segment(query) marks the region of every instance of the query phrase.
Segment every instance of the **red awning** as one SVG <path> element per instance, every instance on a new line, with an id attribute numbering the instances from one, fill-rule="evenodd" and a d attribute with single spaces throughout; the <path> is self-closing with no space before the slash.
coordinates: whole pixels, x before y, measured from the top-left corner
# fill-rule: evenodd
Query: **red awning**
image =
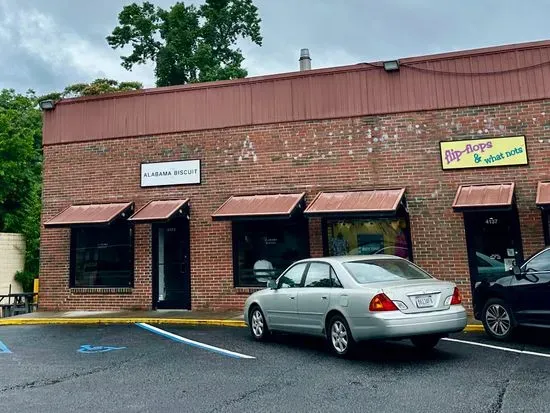
<path id="1" fill-rule="evenodd" d="M 405 188 L 399 189 L 375 190 L 366 191 L 346 192 L 320 192 L 306 209 L 304 214 L 311 215 L 332 215 L 356 213 L 375 213 L 392 214 L 396 212 L 403 197 L 405 192 Z"/>
<path id="2" fill-rule="evenodd" d="M 546 207 L 550 207 L 550 182 L 539 182 L 537 191 L 536 204 L 537 206 Z"/>
<path id="3" fill-rule="evenodd" d="M 182 200 L 163 200 L 151 201 L 148 203 L 129 218 L 129 220 L 138 223 L 161 221 L 166 221 L 178 214 L 183 214 L 184 208 L 187 204 L 189 200 L 187 198 Z"/>
<path id="4" fill-rule="evenodd" d="M 452 207 L 456 209 L 489 208 L 506 208 L 511 206 L 513 202 L 514 188 L 514 183 L 505 183 L 501 184 L 481 185 L 462 185 L 458 188 Z"/>
<path id="5" fill-rule="evenodd" d="M 289 218 L 301 202 L 305 194 L 302 193 L 298 194 L 257 195 L 247 196 L 232 196 L 211 216 L 215 220 L 252 219 L 265 218 Z"/>
<path id="6" fill-rule="evenodd" d="M 130 202 L 128 203 L 91 204 L 89 205 L 74 205 L 67 208 L 59 214 L 44 224 L 45 226 L 50 227 L 58 226 L 59 227 L 83 224 L 93 225 L 94 224 L 107 224 L 111 222 L 119 216 L 125 217 L 129 215 L 132 207 L 134 203 Z"/>

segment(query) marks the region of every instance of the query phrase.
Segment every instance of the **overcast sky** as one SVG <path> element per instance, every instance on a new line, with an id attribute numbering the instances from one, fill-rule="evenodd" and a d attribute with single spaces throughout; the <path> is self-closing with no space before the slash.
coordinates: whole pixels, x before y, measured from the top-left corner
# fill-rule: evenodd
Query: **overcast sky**
<path id="1" fill-rule="evenodd" d="M 256 0 L 262 20 L 263 47 L 259 47 L 244 43 L 240 45 L 246 58 L 245 64 L 250 76 L 298 70 L 299 48 L 310 48 L 313 68 L 351 64 L 527 41 L 550 39 L 550 2 L 546 0 L 458 0 Z M 115 0 L 0 0 L 0 88 L 13 88 L 22 93 L 31 87 L 39 93 L 63 89 L 66 85 L 79 82 L 88 82 L 101 76 L 121 80 L 138 80 L 150 87 L 154 85 L 152 65 L 137 67 L 130 73 L 120 66 L 120 51 L 111 50 L 105 38 L 117 24 L 117 16 L 123 6 L 131 1 Z M 151 0 L 162 7 L 169 7 L 175 0 Z M 197 0 L 184 3 L 202 3 Z"/>

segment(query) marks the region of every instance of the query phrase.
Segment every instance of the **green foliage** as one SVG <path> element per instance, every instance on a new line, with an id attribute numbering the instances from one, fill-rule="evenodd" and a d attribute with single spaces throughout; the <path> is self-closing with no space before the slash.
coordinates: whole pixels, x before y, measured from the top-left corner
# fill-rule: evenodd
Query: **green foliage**
<path id="1" fill-rule="evenodd" d="M 143 64 L 149 61 L 155 62 L 155 73 L 158 86 L 166 86 L 197 82 L 232 79 L 246 77 L 247 71 L 241 66 L 244 58 L 240 49 L 235 47 L 238 39 L 248 39 L 261 47 L 260 21 L 257 8 L 251 0 L 207 0 L 199 7 L 178 2 L 167 11 L 148 2 L 144 2 L 141 6 L 135 3 L 124 7 L 119 16 L 119 24 L 107 38 L 109 45 L 114 49 L 132 46 L 132 53 L 127 56 L 121 56 L 123 67 L 130 71 L 137 64 Z"/>
<path id="2" fill-rule="evenodd" d="M 62 92 L 54 92 L 40 97 L 39 100 L 46 100 L 50 99 L 56 101 L 65 98 L 70 98 L 86 96 L 93 96 L 108 93 L 112 93 L 126 91 L 139 90 L 143 88 L 142 82 L 119 82 L 115 80 L 99 78 L 89 83 L 80 83 L 67 86 Z"/>
<path id="3" fill-rule="evenodd" d="M 24 292 L 32 292 L 33 290 L 34 282 L 34 278 L 36 278 L 38 274 L 39 273 L 23 270 L 25 271 L 18 271 L 15 275 L 15 281 L 17 281 L 21 286 Z"/>
<path id="4" fill-rule="evenodd" d="M 97 79 L 88 84 L 83 83 L 71 85 L 66 87 L 63 93 L 64 98 L 72 97 L 89 96 L 97 95 L 116 92 L 136 90 L 142 89 L 143 85 L 139 82 L 120 82 L 110 79 Z"/>
<path id="5" fill-rule="evenodd" d="M 0 230 L 7 231 L 16 231 L 20 226 L 20 219 L 18 215 L 23 207 L 31 205 L 30 200 L 35 193 L 33 188 L 41 174 L 41 115 L 36 105 L 36 98 L 32 93 L 24 96 L 15 94 L 14 90 L 1 90 L 0 95 L 0 222 Z"/>
<path id="6" fill-rule="evenodd" d="M 25 95 L 16 94 L 13 90 L 3 89 L 0 93 L 0 231 L 22 233 L 25 237 L 26 243 L 25 270 L 26 276 L 18 275 L 18 279 L 31 278 L 38 275 L 39 263 L 40 218 L 41 202 L 40 197 L 41 187 L 41 164 L 42 160 L 41 143 L 41 129 L 42 125 L 41 114 L 37 106 L 37 98 L 31 90 Z M 25 280 L 23 287 L 29 288 L 29 284 Z M 32 291 L 32 281 L 30 287 Z"/>
<path id="7" fill-rule="evenodd" d="M 24 270 L 16 274 L 16 279 L 26 291 L 32 291 L 33 279 L 39 274 L 39 258 L 41 203 L 42 169 L 42 117 L 38 105 L 39 101 L 47 99 L 57 100 L 67 97 L 87 96 L 121 91 L 142 89 L 140 82 L 120 82 L 108 79 L 97 79 L 88 84 L 69 85 L 63 92 L 55 92 L 38 98 L 32 90 L 25 95 L 16 94 L 14 90 L 5 89 L 0 91 L 0 232 L 12 232 L 24 234 L 26 244 L 25 265 Z"/>

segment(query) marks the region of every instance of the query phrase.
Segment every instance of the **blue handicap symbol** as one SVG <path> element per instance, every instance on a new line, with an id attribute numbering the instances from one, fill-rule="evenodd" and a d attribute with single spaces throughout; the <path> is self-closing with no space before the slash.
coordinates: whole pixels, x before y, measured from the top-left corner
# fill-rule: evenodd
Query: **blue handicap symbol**
<path id="1" fill-rule="evenodd" d="M 0 342 L 0 354 L 5 353 L 11 353 L 11 352 L 7 346 L 1 341 Z"/>
<path id="2" fill-rule="evenodd" d="M 81 345 L 80 349 L 77 350 L 78 352 L 87 354 L 94 353 L 102 353 L 117 350 L 125 349 L 126 347 L 101 346 L 83 345 Z"/>

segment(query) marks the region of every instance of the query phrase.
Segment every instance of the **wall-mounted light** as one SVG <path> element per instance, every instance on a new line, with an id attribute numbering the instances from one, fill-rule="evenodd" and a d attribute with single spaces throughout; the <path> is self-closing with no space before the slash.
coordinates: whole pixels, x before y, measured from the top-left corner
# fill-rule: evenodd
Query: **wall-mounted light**
<path id="1" fill-rule="evenodd" d="M 55 107 L 55 103 L 53 100 L 49 99 L 48 100 L 44 100 L 39 102 L 39 107 L 43 110 L 53 110 Z"/>
<path id="2" fill-rule="evenodd" d="M 397 71 L 399 70 L 399 61 L 397 60 L 390 60 L 392 61 L 387 61 L 383 62 L 383 64 L 384 70 L 388 72 Z"/>

